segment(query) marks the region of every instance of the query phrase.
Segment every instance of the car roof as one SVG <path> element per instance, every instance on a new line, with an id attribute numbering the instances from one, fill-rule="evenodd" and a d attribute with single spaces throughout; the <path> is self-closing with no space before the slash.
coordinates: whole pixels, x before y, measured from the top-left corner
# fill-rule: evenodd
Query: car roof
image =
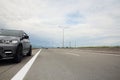
<path id="1" fill-rule="evenodd" d="M 5 29 L 0 29 L 0 32 L 3 32 L 1 33 L 7 35 L 11 35 L 11 34 L 15 36 L 18 35 L 18 36 L 22 36 L 22 34 L 26 33 L 22 30 L 17 30 Z"/>
<path id="2" fill-rule="evenodd" d="M 0 29 L 0 30 L 9 31 L 14 31 L 25 32 L 23 30 L 19 30 L 7 29 Z"/>

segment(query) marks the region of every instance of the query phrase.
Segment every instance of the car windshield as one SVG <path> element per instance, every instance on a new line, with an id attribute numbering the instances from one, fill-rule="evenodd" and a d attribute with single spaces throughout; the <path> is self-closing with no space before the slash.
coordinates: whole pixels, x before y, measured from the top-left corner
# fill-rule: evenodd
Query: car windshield
<path id="1" fill-rule="evenodd" d="M 0 36 L 15 36 L 20 37 L 22 32 L 23 31 L 15 30 L 0 30 Z"/>

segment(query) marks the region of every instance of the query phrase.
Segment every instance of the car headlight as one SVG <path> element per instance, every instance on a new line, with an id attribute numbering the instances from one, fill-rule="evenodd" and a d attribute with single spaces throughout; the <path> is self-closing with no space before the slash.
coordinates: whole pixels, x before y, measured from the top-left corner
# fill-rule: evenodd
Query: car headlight
<path id="1" fill-rule="evenodd" d="M 12 40 L 11 43 L 18 43 L 18 40 Z"/>

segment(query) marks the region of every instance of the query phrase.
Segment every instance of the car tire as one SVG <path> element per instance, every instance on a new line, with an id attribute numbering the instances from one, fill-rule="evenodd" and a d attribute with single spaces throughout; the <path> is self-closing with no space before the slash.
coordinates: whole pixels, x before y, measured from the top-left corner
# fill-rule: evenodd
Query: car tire
<path id="1" fill-rule="evenodd" d="M 32 54 L 32 48 L 31 45 L 28 53 L 27 56 L 31 56 Z"/>
<path id="2" fill-rule="evenodd" d="M 23 57 L 23 52 L 22 54 L 23 50 L 22 46 L 18 46 L 17 51 L 16 49 L 16 53 L 14 59 L 13 59 L 15 63 L 20 63 Z"/>

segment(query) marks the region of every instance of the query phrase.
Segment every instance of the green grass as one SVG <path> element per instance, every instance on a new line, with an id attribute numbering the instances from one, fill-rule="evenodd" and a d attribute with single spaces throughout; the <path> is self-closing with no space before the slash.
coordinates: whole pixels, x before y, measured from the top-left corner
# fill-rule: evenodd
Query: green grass
<path id="1" fill-rule="evenodd" d="M 86 47 L 77 47 L 80 48 L 120 48 L 120 46 L 88 46 Z"/>

